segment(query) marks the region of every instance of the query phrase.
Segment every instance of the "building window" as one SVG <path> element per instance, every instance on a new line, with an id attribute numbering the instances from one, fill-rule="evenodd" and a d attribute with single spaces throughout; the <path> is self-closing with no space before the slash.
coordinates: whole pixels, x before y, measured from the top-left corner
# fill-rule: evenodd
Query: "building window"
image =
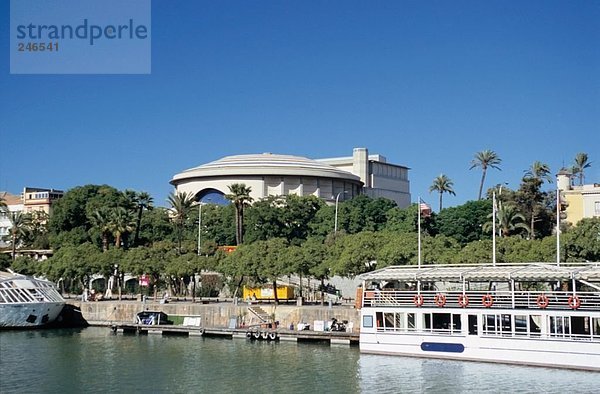
<path id="1" fill-rule="evenodd" d="M 595 216 L 600 216 L 600 201 L 596 201 L 595 204 Z"/>

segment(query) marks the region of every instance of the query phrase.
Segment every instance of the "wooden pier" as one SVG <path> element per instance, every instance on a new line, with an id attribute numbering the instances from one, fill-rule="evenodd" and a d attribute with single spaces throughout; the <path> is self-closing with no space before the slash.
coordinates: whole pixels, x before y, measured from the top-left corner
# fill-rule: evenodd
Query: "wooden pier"
<path id="1" fill-rule="evenodd" d="M 224 328 L 175 325 L 154 325 L 132 324 L 113 324 L 110 329 L 117 334 L 154 335 L 170 335 L 191 336 L 237 338 L 252 340 L 279 341 L 310 342 L 327 342 L 332 345 L 358 345 L 359 339 L 359 333 L 349 332 L 325 331 L 316 331 L 304 330 L 298 331 L 280 328 L 275 329 L 260 327 Z"/>

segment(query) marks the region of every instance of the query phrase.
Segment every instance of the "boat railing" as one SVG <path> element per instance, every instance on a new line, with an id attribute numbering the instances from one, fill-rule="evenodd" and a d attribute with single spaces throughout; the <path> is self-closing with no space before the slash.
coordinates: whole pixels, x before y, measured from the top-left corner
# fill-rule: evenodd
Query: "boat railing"
<path id="1" fill-rule="evenodd" d="M 406 291 L 386 290 L 376 291 L 366 290 L 363 295 L 363 307 L 420 307 L 443 308 L 478 308 L 501 309 L 574 310 L 600 311 L 600 292 L 577 292 L 553 291 L 549 292 L 539 291 L 469 291 L 465 292 L 459 291 L 448 291 L 444 292 L 434 291 Z"/>

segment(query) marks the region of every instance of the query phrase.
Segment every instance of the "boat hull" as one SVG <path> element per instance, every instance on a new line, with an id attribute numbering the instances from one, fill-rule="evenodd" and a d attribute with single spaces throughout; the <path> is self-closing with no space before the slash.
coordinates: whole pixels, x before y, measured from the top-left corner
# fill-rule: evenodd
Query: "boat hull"
<path id="1" fill-rule="evenodd" d="M 55 321 L 62 310 L 65 304 L 64 302 L 41 302 L 37 303 L 30 303 L 0 304 L 0 328 L 6 329 L 9 328 L 35 328 L 44 326 Z"/>
<path id="2" fill-rule="evenodd" d="M 554 367 L 600 371 L 600 343 L 588 341 L 578 341 L 554 339 L 515 338 L 499 337 L 484 337 L 465 335 L 429 335 L 421 333 L 360 333 L 360 352 L 365 353 L 422 357 L 471 361 L 492 362 L 535 366 Z"/>

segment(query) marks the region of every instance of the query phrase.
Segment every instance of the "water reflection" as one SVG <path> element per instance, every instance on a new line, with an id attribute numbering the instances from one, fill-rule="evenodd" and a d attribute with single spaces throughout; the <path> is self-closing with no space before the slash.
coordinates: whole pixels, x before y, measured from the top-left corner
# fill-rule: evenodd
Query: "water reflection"
<path id="1" fill-rule="evenodd" d="M 359 359 L 359 378 L 361 391 L 365 393 L 374 390 L 379 393 L 405 393 L 416 392 L 439 393 L 462 393 L 466 392 L 479 393 L 555 393 L 559 392 L 586 393 L 598 392 L 600 385 L 600 374 L 594 372 L 578 371 L 499 364 L 429 359 L 395 356 L 370 355 L 362 354 Z"/>
<path id="2" fill-rule="evenodd" d="M 121 393 L 140 392 L 163 393 L 332 393 L 408 393 L 515 392 L 532 393 L 555 392 L 588 393 L 597 392 L 600 374 L 596 373 L 478 363 L 360 354 L 357 348 L 281 342 L 255 342 L 214 338 L 113 335 L 108 328 L 88 328 L 75 330 L 63 330 L 0 332 L 0 393 Z"/>

